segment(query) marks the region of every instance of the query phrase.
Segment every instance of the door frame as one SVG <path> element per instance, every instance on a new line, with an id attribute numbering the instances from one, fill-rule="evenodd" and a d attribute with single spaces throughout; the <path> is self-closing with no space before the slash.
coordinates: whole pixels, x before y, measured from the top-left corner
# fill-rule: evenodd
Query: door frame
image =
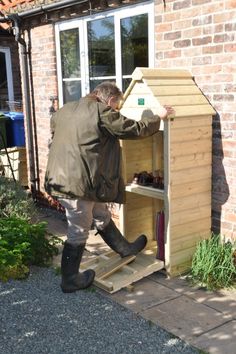
<path id="1" fill-rule="evenodd" d="M 12 68 L 11 55 L 11 51 L 9 47 L 4 47 L 0 46 L 0 52 L 4 53 L 5 55 L 6 69 L 7 83 L 8 97 L 8 101 L 14 101 L 14 94 L 13 79 Z"/>
<path id="2" fill-rule="evenodd" d="M 116 69 L 116 84 L 122 89 L 122 74 L 121 51 L 121 41 L 120 20 L 124 18 L 135 16 L 147 13 L 148 15 L 148 55 L 149 67 L 154 67 L 155 58 L 154 55 L 154 46 L 155 42 L 154 35 L 154 1 L 149 1 L 147 2 L 111 10 L 101 13 L 61 22 L 58 22 L 55 26 L 56 52 L 58 87 L 59 108 L 64 105 L 63 98 L 62 72 L 61 63 L 60 36 L 60 31 L 78 28 L 79 32 L 81 73 L 81 94 L 84 96 L 89 93 L 89 73 L 87 35 L 87 21 L 96 20 L 112 16 L 114 16 L 115 40 L 115 55 L 116 61 L 115 65 Z"/>

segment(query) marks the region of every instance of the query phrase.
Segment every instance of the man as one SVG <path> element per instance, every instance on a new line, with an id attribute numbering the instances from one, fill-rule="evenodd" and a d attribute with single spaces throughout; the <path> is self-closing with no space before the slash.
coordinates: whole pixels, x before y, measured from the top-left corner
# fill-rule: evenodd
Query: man
<path id="1" fill-rule="evenodd" d="M 147 241 L 146 235 L 139 236 L 133 243 L 129 243 L 122 235 L 111 218 L 111 214 L 107 207 L 106 202 L 124 203 L 125 188 L 121 173 L 121 151 L 118 139 L 133 139 L 151 136 L 159 130 L 160 119 L 164 119 L 174 110 L 170 107 L 160 107 L 159 116 L 144 117 L 139 121 L 128 119 L 119 113 L 118 107 L 123 95 L 117 86 L 110 82 L 104 82 L 95 88 L 93 92 L 78 101 L 67 103 L 53 115 L 51 125 L 53 137 L 49 153 L 47 169 L 45 179 L 45 189 L 51 195 L 58 198 L 60 202 L 65 208 L 68 225 L 68 231 L 67 240 L 64 245 L 61 264 L 62 279 L 61 286 L 63 292 L 72 292 L 89 287 L 93 282 L 95 273 L 92 269 L 79 274 L 79 267 L 91 227 L 95 227 L 100 235 L 109 246 L 122 257 L 136 254 L 145 248 Z"/>

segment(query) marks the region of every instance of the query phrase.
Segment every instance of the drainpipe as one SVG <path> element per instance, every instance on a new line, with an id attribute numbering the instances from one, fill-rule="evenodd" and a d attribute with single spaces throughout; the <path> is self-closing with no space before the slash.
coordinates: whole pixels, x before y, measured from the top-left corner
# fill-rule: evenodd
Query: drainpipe
<path id="1" fill-rule="evenodd" d="M 32 197 L 36 200 L 36 187 L 35 164 L 34 143 L 33 139 L 32 116 L 30 93 L 29 75 L 28 66 L 28 57 L 27 46 L 25 40 L 21 37 L 20 28 L 20 19 L 17 15 L 13 14 L 6 17 L 9 18 L 3 22 L 9 22 L 9 20 L 13 22 L 13 26 L 15 31 L 15 39 L 19 44 L 20 54 L 22 66 L 23 96 L 25 100 L 25 115 L 27 131 L 27 136 L 28 148 L 29 160 L 30 182 L 30 189 L 32 193 Z"/>

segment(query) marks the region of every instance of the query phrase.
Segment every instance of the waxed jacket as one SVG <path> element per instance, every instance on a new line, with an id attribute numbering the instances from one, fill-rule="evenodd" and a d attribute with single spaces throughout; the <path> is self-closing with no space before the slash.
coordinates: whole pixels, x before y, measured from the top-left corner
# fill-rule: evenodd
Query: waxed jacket
<path id="1" fill-rule="evenodd" d="M 160 120 L 158 116 L 150 117 L 144 117 L 138 122 L 123 116 L 117 111 L 112 110 L 111 108 L 89 97 L 85 97 L 77 101 L 66 104 L 53 115 L 51 122 L 51 128 L 53 137 L 49 152 L 48 160 L 45 178 L 45 190 L 51 195 L 55 197 L 72 198 L 79 198 L 99 202 L 111 202 L 124 203 L 124 183 L 121 171 L 121 151 L 119 139 L 135 139 L 150 136 L 158 131 Z"/>

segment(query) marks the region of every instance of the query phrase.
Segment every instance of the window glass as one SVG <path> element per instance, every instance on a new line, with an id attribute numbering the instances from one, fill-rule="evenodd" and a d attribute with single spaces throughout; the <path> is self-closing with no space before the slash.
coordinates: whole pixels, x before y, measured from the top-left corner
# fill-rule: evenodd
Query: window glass
<path id="1" fill-rule="evenodd" d="M 89 64 L 89 74 L 90 78 L 98 77 L 111 76 L 115 76 L 115 52 L 114 29 L 114 18 L 112 15 L 111 17 L 92 21 L 88 22 L 87 26 L 88 36 L 88 42 Z"/>
<path id="2" fill-rule="evenodd" d="M 132 78 L 131 80 L 131 76 L 130 78 L 123 78 L 122 81 L 122 86 L 124 92 L 128 87 L 131 82 Z"/>
<path id="3" fill-rule="evenodd" d="M 80 57 L 79 38 L 79 34 L 78 29 L 69 29 L 71 30 L 61 31 L 60 34 L 61 58 L 62 76 L 64 78 L 71 78 L 80 77 Z"/>
<path id="4" fill-rule="evenodd" d="M 7 75 L 6 64 L 6 60 L 5 53 L 1 52 L 0 53 L 0 109 L 8 109 L 7 101 L 9 98 L 8 94 Z"/>
<path id="5" fill-rule="evenodd" d="M 131 75 L 136 67 L 148 67 L 148 14 L 144 14 L 126 18 L 121 20 L 121 40 L 122 70 L 122 75 Z"/>
<path id="6" fill-rule="evenodd" d="M 64 101 L 65 103 L 71 101 L 78 100 L 81 96 L 81 81 L 63 81 L 63 93 Z"/>
<path id="7" fill-rule="evenodd" d="M 5 54 L 1 52 L 0 53 L 0 69 L 1 67 L 0 74 L 0 87 L 1 91 L 3 89 L 7 89 L 7 80 L 6 65 Z"/>
<path id="8" fill-rule="evenodd" d="M 79 36 L 79 32 L 78 28 L 74 29 L 66 30 L 60 32 L 60 37 L 61 59 L 61 64 L 63 87 L 63 99 L 64 103 L 71 101 L 78 100 L 81 96 L 81 72 L 80 57 Z"/>

